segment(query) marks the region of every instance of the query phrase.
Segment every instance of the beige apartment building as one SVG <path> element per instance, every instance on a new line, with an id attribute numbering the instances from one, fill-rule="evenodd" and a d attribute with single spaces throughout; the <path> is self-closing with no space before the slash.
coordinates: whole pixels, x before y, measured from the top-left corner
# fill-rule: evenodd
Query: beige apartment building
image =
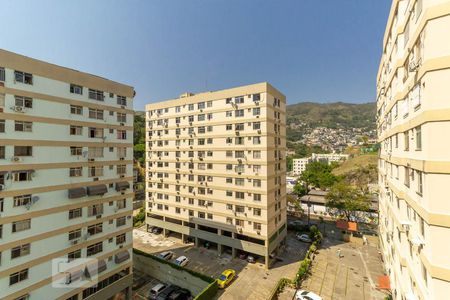
<path id="1" fill-rule="evenodd" d="M 394 299 L 450 299 L 450 202 L 448 198 L 450 191 L 450 120 L 450 0 L 393 0 L 384 38 L 383 51 L 377 79 L 377 117 L 378 135 L 381 146 L 379 164 L 380 208 L 380 239 L 382 252 Z"/>
<path id="2" fill-rule="evenodd" d="M 286 198 L 285 175 L 286 171 L 285 150 L 285 111 L 286 107 L 285 96 L 266 82 L 224 90 L 197 94 L 186 93 L 177 99 L 146 105 L 146 139 L 147 183 L 146 192 L 147 227 L 162 227 L 165 234 L 178 236 L 184 241 L 191 241 L 200 246 L 208 245 L 217 249 L 219 253 L 228 252 L 234 256 L 244 251 L 256 256 L 269 267 L 272 259 L 286 239 Z"/>
<path id="3" fill-rule="evenodd" d="M 70 300 L 93 299 L 111 299 L 118 294 L 123 296 L 115 299 L 124 299 L 131 296 L 132 272 L 131 252 L 132 248 L 132 216 L 133 104 L 134 88 L 89 74 L 51 64 L 0 49 L 0 300 L 32 300 L 53 299 Z"/>

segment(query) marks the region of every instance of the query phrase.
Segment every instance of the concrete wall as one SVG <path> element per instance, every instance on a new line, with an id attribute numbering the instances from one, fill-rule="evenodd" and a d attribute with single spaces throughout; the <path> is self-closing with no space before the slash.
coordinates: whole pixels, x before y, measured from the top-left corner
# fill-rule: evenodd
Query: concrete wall
<path id="1" fill-rule="evenodd" d="M 174 284 L 183 288 L 189 289 L 194 296 L 198 294 L 209 285 L 209 283 L 199 278 L 194 276 L 186 271 L 184 271 L 173 268 L 168 264 L 161 263 L 151 258 L 145 257 L 141 255 L 135 254 L 133 256 L 133 264 L 135 269 L 145 273 L 163 282 L 168 283 Z"/>

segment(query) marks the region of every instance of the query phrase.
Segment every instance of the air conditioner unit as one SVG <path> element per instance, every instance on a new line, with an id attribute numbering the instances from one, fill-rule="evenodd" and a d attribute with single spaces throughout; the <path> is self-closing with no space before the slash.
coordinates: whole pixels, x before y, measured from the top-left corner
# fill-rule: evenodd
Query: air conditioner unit
<path id="1" fill-rule="evenodd" d="M 14 156 L 10 159 L 14 162 L 18 162 L 22 161 L 22 158 L 17 156 Z"/>
<path id="2" fill-rule="evenodd" d="M 16 112 L 23 112 L 21 113 L 25 112 L 26 108 L 25 110 L 25 107 L 21 106 L 13 106 L 12 109 L 13 110 Z"/>
<path id="3" fill-rule="evenodd" d="M 74 245 L 78 244 L 79 240 L 80 239 L 74 239 L 69 242 L 73 245 Z"/>
<path id="4" fill-rule="evenodd" d="M 261 134 L 261 130 L 260 129 L 256 131 L 258 132 L 256 133 Z"/>
<path id="5" fill-rule="evenodd" d="M 257 229 L 257 234 L 260 235 L 262 233 L 258 230 Z"/>
<path id="6" fill-rule="evenodd" d="M 4 190 L 5 189 L 5 185 L 1 184 L 0 185 L 0 191 Z"/>

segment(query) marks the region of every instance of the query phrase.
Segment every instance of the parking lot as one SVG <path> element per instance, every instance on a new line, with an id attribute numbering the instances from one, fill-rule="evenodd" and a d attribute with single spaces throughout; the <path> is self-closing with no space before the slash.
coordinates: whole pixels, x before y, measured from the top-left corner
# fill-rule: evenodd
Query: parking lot
<path id="1" fill-rule="evenodd" d="M 235 300 L 253 299 L 258 300 L 266 300 L 275 286 L 278 280 L 282 277 L 293 278 L 298 270 L 299 262 L 303 258 L 309 245 L 296 240 L 294 234 L 288 233 L 286 249 L 284 253 L 280 256 L 281 261 L 277 261 L 269 271 L 265 270 L 263 261 L 261 260 L 254 264 L 248 263 L 244 260 L 237 258 L 232 259 L 231 255 L 227 254 L 218 255 L 217 251 L 213 250 L 209 250 L 202 247 L 196 247 L 192 244 L 183 244 L 179 239 L 172 237 L 165 238 L 164 236 L 145 232 L 145 228 L 133 230 L 134 247 L 138 249 L 149 253 L 156 254 L 169 250 L 175 253 L 174 258 L 182 255 L 187 256 L 190 261 L 186 267 L 217 279 L 223 270 L 230 268 L 236 271 L 237 277 L 230 286 L 224 290 L 220 290 L 217 296 L 218 299 Z"/>

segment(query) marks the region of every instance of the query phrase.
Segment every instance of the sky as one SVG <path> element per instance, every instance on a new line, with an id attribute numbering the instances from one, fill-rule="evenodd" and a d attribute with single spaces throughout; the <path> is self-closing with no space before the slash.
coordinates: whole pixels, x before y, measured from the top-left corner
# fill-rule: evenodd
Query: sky
<path id="1" fill-rule="evenodd" d="M 260 82 L 267 81 L 285 94 L 290 104 L 306 101 L 319 102 L 333 102 L 337 101 L 360 103 L 375 101 L 376 75 L 382 50 L 382 42 L 391 0 L 146 0 L 76 0 L 48 0 L 32 1 L 0 0 L 0 48 L 67 67 L 90 73 L 133 86 L 136 91 L 134 109 L 143 110 L 145 104 L 178 97 L 181 93 L 211 91 Z"/>

